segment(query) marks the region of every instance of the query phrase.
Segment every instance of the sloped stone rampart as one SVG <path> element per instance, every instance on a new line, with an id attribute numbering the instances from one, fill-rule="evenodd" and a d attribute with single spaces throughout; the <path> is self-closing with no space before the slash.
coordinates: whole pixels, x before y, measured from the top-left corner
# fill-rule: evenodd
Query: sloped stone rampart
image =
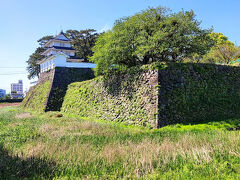
<path id="1" fill-rule="evenodd" d="M 146 126 L 157 127 L 157 107 L 158 91 L 157 87 L 158 83 L 158 71 L 146 69 L 136 70 L 131 69 L 129 72 L 123 73 L 116 73 L 105 78 L 103 77 L 98 77 L 92 80 L 81 82 L 73 83 L 69 85 L 63 104 L 62 111 L 67 113 L 76 114 L 80 116 L 84 116 L 118 122 L 124 122 L 130 124 L 136 124 Z"/>
<path id="2" fill-rule="evenodd" d="M 73 82 L 77 82 L 86 80 L 94 78 L 94 74 L 92 70 L 93 69 L 87 68 L 72 68 L 56 67 L 56 68 L 48 72 L 42 73 L 39 78 L 37 85 L 31 87 L 27 95 L 24 99 L 21 106 L 24 108 L 32 110 L 41 112 L 48 111 L 59 111 L 61 108 L 62 104 L 68 85 Z"/>
<path id="3" fill-rule="evenodd" d="M 106 78 L 101 77 L 88 81 L 74 83 L 70 84 L 63 103 L 62 111 L 83 116 L 107 120 L 154 127 L 162 127 L 171 124 L 195 124 L 204 122 L 219 121 L 225 120 L 231 118 L 240 118 L 240 67 L 235 67 L 211 64 L 193 64 L 189 63 L 185 64 L 177 63 L 158 63 L 146 66 L 137 69 L 137 68 L 130 69 L 125 72 L 112 74 Z"/>
<path id="4" fill-rule="evenodd" d="M 136 124 L 155 128 L 177 123 L 186 124 L 195 124 L 204 122 L 219 121 L 240 117 L 240 68 L 237 67 L 209 64 L 154 63 L 156 64 L 142 66 L 141 68 L 131 68 L 124 72 L 115 72 L 106 77 L 99 77 L 92 79 L 94 77 L 92 69 L 80 69 L 82 70 L 56 68 L 55 71 L 51 72 L 43 78 L 38 85 L 32 88 L 23 102 L 24 107 L 40 111 L 60 110 L 64 112 L 87 117 L 119 122 L 125 122 L 129 124 Z"/>

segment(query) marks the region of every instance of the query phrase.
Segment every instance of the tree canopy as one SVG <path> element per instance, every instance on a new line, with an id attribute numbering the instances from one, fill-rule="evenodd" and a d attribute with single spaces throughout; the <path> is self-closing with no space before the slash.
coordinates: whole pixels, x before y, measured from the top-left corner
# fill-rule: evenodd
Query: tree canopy
<path id="1" fill-rule="evenodd" d="M 40 68 L 39 64 L 36 64 L 44 58 L 44 56 L 40 54 L 45 50 L 43 47 L 45 43 L 53 37 L 54 36 L 45 36 L 43 37 L 42 38 L 38 40 L 39 45 L 42 45 L 36 49 L 34 53 L 30 55 L 29 59 L 26 61 L 28 65 L 27 68 L 28 74 L 29 72 L 28 77 L 29 79 L 33 79 L 35 77 L 39 77 L 40 69 Z"/>
<path id="2" fill-rule="evenodd" d="M 73 30 L 67 30 L 66 33 L 65 33 L 68 38 L 72 40 L 72 44 L 76 51 L 76 56 L 81 57 L 79 58 L 84 58 L 85 61 L 88 61 L 88 58 L 93 55 L 92 47 L 94 46 L 97 38 L 99 34 L 93 29 L 88 29 L 84 30 L 79 30 L 81 31 Z"/>
<path id="3" fill-rule="evenodd" d="M 44 48 L 40 47 L 38 47 L 32 55 L 30 55 L 29 59 L 26 61 L 28 65 L 27 68 L 28 74 L 29 72 L 28 77 L 29 79 L 33 79 L 35 77 L 39 77 L 40 69 L 40 68 L 39 64 L 37 64 L 40 60 L 44 58 L 44 56 L 40 54 L 44 51 Z"/>
<path id="4" fill-rule="evenodd" d="M 210 52 L 206 54 L 203 58 L 203 62 L 210 63 L 221 63 L 228 64 L 233 61 L 240 57 L 240 48 L 236 46 L 235 45 L 233 42 L 229 41 L 228 37 L 225 36 L 221 33 L 212 33 L 208 36 L 215 42 L 215 45 L 211 48 Z"/>
<path id="5" fill-rule="evenodd" d="M 101 35 L 98 39 L 95 46 L 93 47 L 94 55 L 89 59 L 97 64 L 96 74 L 103 74 L 109 71 L 113 67 L 120 66 L 124 66 L 128 67 L 160 61 L 170 62 L 181 62 L 184 58 L 192 55 L 195 53 L 202 55 L 206 54 L 213 44 L 212 40 L 208 38 L 208 35 L 211 31 L 211 29 L 202 29 L 200 26 L 200 22 L 195 19 L 195 15 L 193 11 L 181 11 L 178 13 L 173 13 L 168 9 L 159 7 L 157 8 L 150 8 L 133 16 L 117 20 L 112 30 Z"/>

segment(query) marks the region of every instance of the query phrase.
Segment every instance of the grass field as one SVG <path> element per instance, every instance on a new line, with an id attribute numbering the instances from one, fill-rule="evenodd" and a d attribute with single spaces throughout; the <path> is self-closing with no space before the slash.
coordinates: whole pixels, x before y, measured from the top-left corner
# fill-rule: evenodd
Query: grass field
<path id="1" fill-rule="evenodd" d="M 240 131 L 234 131 L 240 120 L 238 119 L 229 120 L 225 122 L 212 122 L 207 124 L 189 125 L 181 125 L 169 126 L 156 130 L 113 123 L 108 123 L 98 120 L 93 120 L 65 115 L 59 118 L 59 114 L 51 112 L 44 114 L 25 113 L 17 107 L 5 107 L 0 110 L 0 179 L 108 179 L 115 179 L 119 178 L 128 179 L 240 179 Z"/>

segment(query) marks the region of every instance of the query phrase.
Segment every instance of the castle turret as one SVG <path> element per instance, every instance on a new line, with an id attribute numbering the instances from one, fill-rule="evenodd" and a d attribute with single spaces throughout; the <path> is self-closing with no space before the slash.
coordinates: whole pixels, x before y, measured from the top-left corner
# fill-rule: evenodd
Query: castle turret
<path id="1" fill-rule="evenodd" d="M 50 70 L 55 68 L 56 67 L 60 67 L 81 68 L 95 68 L 95 64 L 91 63 L 86 63 L 83 58 L 80 58 L 75 55 L 75 50 L 72 46 L 71 44 L 71 40 L 67 38 L 63 32 L 61 31 L 58 35 L 48 41 L 43 47 L 47 49 L 41 54 L 45 56 L 45 58 L 41 60 L 38 64 L 40 65 L 40 72 L 42 73 Z"/>

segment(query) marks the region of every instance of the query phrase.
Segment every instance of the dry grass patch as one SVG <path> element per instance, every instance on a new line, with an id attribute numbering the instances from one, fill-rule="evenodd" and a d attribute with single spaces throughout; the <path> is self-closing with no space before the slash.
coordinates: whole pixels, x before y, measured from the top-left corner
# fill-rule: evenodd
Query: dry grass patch
<path id="1" fill-rule="evenodd" d="M 59 138 L 67 134 L 66 133 L 66 132 L 64 127 L 59 126 L 51 124 L 45 124 L 41 126 L 39 130 L 40 134 L 47 135 L 48 135 L 53 138 Z"/>
<path id="2" fill-rule="evenodd" d="M 33 117 L 30 113 L 19 113 L 21 114 L 17 114 L 15 117 L 15 118 L 20 119 L 30 118 Z"/>
<path id="3" fill-rule="evenodd" d="M 94 128 L 93 126 L 88 125 L 88 123 L 76 122 L 63 122 L 57 125 L 51 124 L 45 124 L 40 127 L 40 133 L 43 134 L 47 134 L 54 138 L 59 138 L 63 136 L 72 136 L 89 135 L 93 135 L 94 133 L 92 132 Z"/>
<path id="4" fill-rule="evenodd" d="M 45 144 L 41 142 L 36 143 L 38 144 L 29 144 L 24 148 L 24 152 L 26 157 L 36 157 L 40 155 L 41 155 L 41 153 L 47 149 Z"/>
<path id="5" fill-rule="evenodd" d="M 76 144 L 69 145 L 65 143 L 57 143 L 59 144 L 55 144 L 49 145 L 52 147 L 50 148 L 44 149 L 44 151 L 43 153 L 49 157 L 55 160 L 55 162 L 62 164 L 67 164 L 68 166 L 72 166 L 80 162 L 85 165 L 87 165 L 87 164 L 95 161 L 98 156 L 98 155 L 97 151 L 95 151 L 93 146 L 90 144 L 89 143 L 83 144 L 76 143 Z"/>
<path id="6" fill-rule="evenodd" d="M 48 133 L 56 130 L 57 128 L 58 130 L 58 127 L 52 124 L 45 124 L 40 127 L 40 132 L 43 133 Z"/>
<path id="7" fill-rule="evenodd" d="M 79 122 L 75 121 L 77 122 L 71 122 L 67 123 L 65 127 L 64 128 L 67 132 L 77 134 L 92 135 L 99 135 L 109 137 L 115 134 L 115 131 L 111 129 L 110 129 L 108 125 L 102 124 L 96 122 L 88 121 L 83 121 Z"/>
<path id="8" fill-rule="evenodd" d="M 16 107 L 21 105 L 21 103 L 0 103 L 0 108 L 3 108 L 11 106 L 16 106 Z"/>
<path id="9" fill-rule="evenodd" d="M 176 162 L 179 157 L 184 161 L 191 161 L 201 163 L 208 163 L 212 161 L 216 152 L 222 152 L 223 154 L 227 152 L 230 154 L 240 157 L 238 152 L 240 152 L 240 136 L 234 135 L 236 136 L 229 135 L 227 140 L 222 137 L 215 137 L 215 142 L 209 142 L 205 137 L 201 138 L 197 136 L 185 135 L 176 142 L 174 142 L 166 138 L 160 143 L 150 139 L 146 139 L 139 143 L 129 142 L 125 144 L 112 144 L 106 145 L 100 153 L 100 157 L 102 158 L 110 164 L 119 161 L 119 160 L 123 162 L 123 167 L 126 168 L 131 167 L 135 167 L 134 172 L 139 177 L 145 174 L 155 173 L 156 167 L 161 167 L 167 165 L 167 164 Z M 218 141 L 221 140 L 221 143 Z M 234 143 L 231 142 L 234 141 Z"/>
<path id="10" fill-rule="evenodd" d="M 23 123 L 16 123 L 18 122 L 9 124 L 9 127 L 14 128 L 22 124 Z"/>

